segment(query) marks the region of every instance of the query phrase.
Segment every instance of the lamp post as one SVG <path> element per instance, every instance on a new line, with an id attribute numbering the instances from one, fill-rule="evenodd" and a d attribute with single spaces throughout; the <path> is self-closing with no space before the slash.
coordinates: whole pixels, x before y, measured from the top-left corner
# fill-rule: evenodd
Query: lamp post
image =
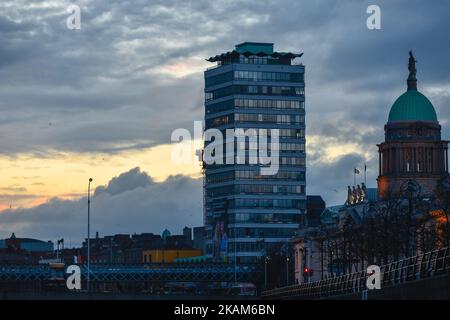
<path id="1" fill-rule="evenodd" d="M 91 178 L 89 178 L 88 189 L 88 227 L 87 234 L 88 232 L 87 243 L 87 291 L 90 292 L 90 188 L 91 182 L 94 180 Z"/>
<path id="2" fill-rule="evenodd" d="M 236 238 L 235 237 L 234 246 L 234 281 L 236 285 L 237 282 L 237 250 L 236 246 L 237 246 Z"/>
<path id="3" fill-rule="evenodd" d="M 412 229 L 413 227 L 412 225 L 413 221 L 413 217 L 415 213 L 414 203 L 413 201 L 417 194 L 418 189 L 416 185 L 416 182 L 412 180 L 409 180 L 407 184 L 408 202 L 407 230 L 407 246 L 406 244 L 407 250 L 407 255 L 413 255 L 413 241 L 414 241 L 411 228 Z"/>
<path id="4" fill-rule="evenodd" d="M 265 269 L 264 276 L 265 282 L 264 280 L 265 286 L 265 290 L 267 290 L 267 283 L 268 285 L 267 280 L 268 280 L 267 277 L 267 265 L 270 259 L 269 255 L 268 257 L 267 255 L 264 260 L 265 260 L 264 265 L 265 263 Z"/>
<path id="5" fill-rule="evenodd" d="M 288 287 L 289 283 L 289 258 L 290 257 L 286 256 L 286 284 Z"/>

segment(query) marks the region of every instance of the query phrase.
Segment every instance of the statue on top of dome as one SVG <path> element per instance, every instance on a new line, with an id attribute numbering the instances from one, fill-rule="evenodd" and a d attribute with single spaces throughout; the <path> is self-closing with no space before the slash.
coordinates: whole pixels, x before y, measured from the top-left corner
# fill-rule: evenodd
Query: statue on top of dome
<path id="1" fill-rule="evenodd" d="M 409 51 L 409 61 L 408 65 L 409 75 L 408 80 L 416 80 L 416 65 L 417 59 L 416 61 L 413 55 L 412 51 Z"/>

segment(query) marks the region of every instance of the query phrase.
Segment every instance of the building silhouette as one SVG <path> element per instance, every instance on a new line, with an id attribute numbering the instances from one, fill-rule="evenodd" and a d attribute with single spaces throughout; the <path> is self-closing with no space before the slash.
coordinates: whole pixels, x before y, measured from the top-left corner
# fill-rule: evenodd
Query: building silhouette
<path id="1" fill-rule="evenodd" d="M 50 241 L 44 241 L 36 239 L 15 237 L 17 236 L 13 232 L 10 238 L 0 240 L 0 263 L 16 263 L 20 264 L 25 263 L 37 263 L 41 259 L 52 257 L 54 250 L 54 243 Z"/>
<path id="2" fill-rule="evenodd" d="M 272 43 L 245 42 L 237 45 L 234 50 L 206 59 L 218 65 L 205 71 L 205 129 L 219 129 L 225 138 L 227 129 L 256 129 L 260 134 L 262 129 L 279 129 L 279 171 L 273 175 L 261 175 L 262 165 L 251 161 L 249 156 L 255 147 L 246 142 L 245 146 L 246 158 L 245 163 L 223 161 L 224 164 L 205 164 L 205 201 L 206 255 L 215 259 L 237 260 L 237 262 L 253 262 L 266 254 L 268 247 L 288 240 L 305 220 L 306 201 L 305 190 L 305 125 L 304 66 L 292 62 L 303 55 L 286 52 L 275 52 Z M 237 160 L 236 154 L 228 155 L 223 158 Z M 236 152 L 238 146 L 235 140 L 231 145 Z"/>

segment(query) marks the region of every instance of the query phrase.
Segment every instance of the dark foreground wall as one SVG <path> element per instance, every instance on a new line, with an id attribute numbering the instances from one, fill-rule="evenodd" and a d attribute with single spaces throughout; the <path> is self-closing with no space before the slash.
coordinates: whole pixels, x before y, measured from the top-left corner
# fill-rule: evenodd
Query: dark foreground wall
<path id="1" fill-rule="evenodd" d="M 416 299 L 437 300 L 450 300 L 450 274 L 425 279 L 405 283 L 393 286 L 385 287 L 379 290 L 373 290 L 367 291 L 367 295 L 361 292 L 357 293 L 325 298 L 336 300 L 360 300 L 366 298 L 369 300 L 406 300 Z M 89 294 L 85 293 L 57 292 L 0 292 L 0 300 L 84 300 L 88 299 L 101 300 L 191 300 L 237 299 L 244 300 L 252 297 L 209 295 L 175 295 L 177 294 L 163 295 L 135 294 L 117 293 Z M 290 297 L 294 300 L 300 298 Z M 303 297 L 303 299 L 308 299 L 308 297 Z"/>
<path id="2" fill-rule="evenodd" d="M 368 300 L 444 300 L 450 300 L 450 275 L 443 275 L 416 281 L 408 282 L 398 285 L 386 287 L 379 290 L 368 290 L 366 296 Z M 358 293 L 342 296 L 337 296 L 328 299 L 342 299 L 346 300 L 351 299 L 364 299 L 364 293 Z"/>
<path id="3" fill-rule="evenodd" d="M 225 296 L 191 295 L 178 295 L 174 294 L 170 295 L 155 295 L 137 294 L 115 293 L 102 293 L 104 294 L 97 293 L 93 294 L 64 292 L 59 293 L 53 292 L 43 292 L 39 293 L 29 292 L 11 292 L 9 293 L 0 293 L 0 300 L 221 300 L 225 299 L 230 300 L 244 300 L 253 299 L 250 297 Z"/>

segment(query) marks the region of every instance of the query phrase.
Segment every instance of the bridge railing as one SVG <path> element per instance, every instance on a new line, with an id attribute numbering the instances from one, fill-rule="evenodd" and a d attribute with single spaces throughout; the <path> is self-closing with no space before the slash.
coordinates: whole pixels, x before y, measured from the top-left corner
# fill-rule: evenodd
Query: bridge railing
<path id="1" fill-rule="evenodd" d="M 380 266 L 381 276 L 381 287 L 385 287 L 426 278 L 432 277 L 439 274 L 450 273 L 450 247 L 440 249 L 400 260 Z M 310 283 L 306 283 L 288 286 L 265 291 L 262 292 L 261 297 L 269 299 L 304 298 L 315 299 L 348 294 L 360 292 L 367 289 L 366 284 L 368 275 L 365 271 L 362 271 L 329 278 Z"/>
<path id="2" fill-rule="evenodd" d="M 259 266 L 255 265 L 239 265 L 236 267 L 232 264 L 215 264 L 217 263 L 191 264 L 169 264 L 125 265 L 111 265 L 96 264 L 90 265 L 90 278 L 93 282 L 130 281 L 211 281 L 226 282 L 235 280 L 253 282 L 257 280 L 261 273 Z M 48 265 L 0 265 L 0 281 L 11 281 L 15 282 L 26 281 L 38 281 L 51 279 L 55 274 Z M 85 280 L 87 273 L 87 269 L 86 265 L 81 265 L 81 278 Z M 67 276 L 64 269 L 59 271 L 59 276 L 63 277 Z"/>

